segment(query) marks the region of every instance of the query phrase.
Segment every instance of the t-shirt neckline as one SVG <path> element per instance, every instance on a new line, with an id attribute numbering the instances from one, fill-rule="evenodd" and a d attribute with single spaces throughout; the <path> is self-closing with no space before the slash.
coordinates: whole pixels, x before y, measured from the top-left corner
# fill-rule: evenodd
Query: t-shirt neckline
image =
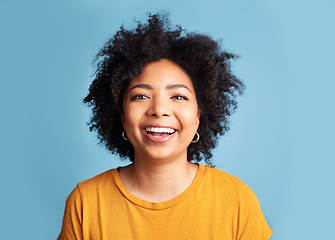
<path id="1" fill-rule="evenodd" d="M 141 207 L 154 210 L 157 210 L 169 208 L 178 204 L 183 201 L 187 198 L 193 193 L 194 193 L 200 184 L 205 174 L 206 169 L 204 165 L 198 164 L 199 165 L 197 173 L 190 186 L 183 192 L 179 195 L 172 199 L 167 201 L 155 203 L 156 202 L 150 202 L 139 198 L 130 193 L 125 187 L 122 182 L 119 174 L 117 169 L 113 169 L 112 172 L 113 178 L 115 183 L 119 190 L 125 197 L 127 199 L 133 203 Z"/>

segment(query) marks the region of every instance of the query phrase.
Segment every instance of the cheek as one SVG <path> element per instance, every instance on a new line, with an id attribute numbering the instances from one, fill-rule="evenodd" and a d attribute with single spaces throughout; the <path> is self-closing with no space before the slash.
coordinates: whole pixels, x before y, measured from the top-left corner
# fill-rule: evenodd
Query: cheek
<path id="1" fill-rule="evenodd" d="M 128 128 L 131 128 L 137 126 L 139 124 L 139 120 L 141 115 L 140 112 L 141 112 L 139 108 L 137 107 L 129 106 L 125 108 L 124 115 L 124 126 Z"/>
<path id="2" fill-rule="evenodd" d="M 195 108 L 183 109 L 183 110 L 179 112 L 180 119 L 183 119 L 184 124 L 186 124 L 193 127 L 193 126 L 197 126 L 199 124 L 198 111 L 197 107 L 193 107 Z"/>

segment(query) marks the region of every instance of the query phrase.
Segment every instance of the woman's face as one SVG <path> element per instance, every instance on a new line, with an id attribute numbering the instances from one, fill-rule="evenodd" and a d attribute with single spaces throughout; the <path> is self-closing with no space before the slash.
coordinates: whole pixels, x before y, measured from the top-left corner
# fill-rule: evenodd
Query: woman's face
<path id="1" fill-rule="evenodd" d="M 187 148 L 196 133 L 199 123 L 199 112 L 195 93 L 193 85 L 190 79 L 180 67 L 171 61 L 165 59 L 148 64 L 140 75 L 134 78 L 127 87 L 124 94 L 123 105 L 123 112 L 121 116 L 123 126 L 126 132 L 127 136 L 134 148 L 135 154 L 135 161 L 138 159 L 187 159 Z"/>

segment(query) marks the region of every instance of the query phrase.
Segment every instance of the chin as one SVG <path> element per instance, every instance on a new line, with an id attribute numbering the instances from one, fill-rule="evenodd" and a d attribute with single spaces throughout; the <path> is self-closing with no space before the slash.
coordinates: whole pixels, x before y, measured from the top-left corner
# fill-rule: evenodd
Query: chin
<path id="1" fill-rule="evenodd" d="M 176 154 L 176 152 L 172 151 L 170 150 L 172 149 L 169 149 L 164 151 L 160 150 L 154 150 L 149 153 L 148 152 L 141 156 L 140 158 L 143 159 L 151 159 L 157 161 L 161 161 L 173 159 L 176 159 L 182 155 L 184 154 Z"/>

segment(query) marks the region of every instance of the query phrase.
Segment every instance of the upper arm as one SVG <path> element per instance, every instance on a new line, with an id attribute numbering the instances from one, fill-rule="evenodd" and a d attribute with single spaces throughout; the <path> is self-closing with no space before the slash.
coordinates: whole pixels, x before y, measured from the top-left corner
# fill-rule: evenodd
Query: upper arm
<path id="1" fill-rule="evenodd" d="M 77 186 L 71 193 L 68 197 L 66 201 L 65 211 L 64 212 L 63 223 L 60 235 L 59 234 L 58 240 L 64 240 L 75 239 L 80 240 L 83 238 L 82 233 L 82 203 L 79 189 L 79 185 L 77 185 Z"/>
<path id="2" fill-rule="evenodd" d="M 238 234 L 240 240 L 255 240 L 253 239 L 262 240 L 267 240 L 272 236 L 272 231 L 267 222 L 264 216 L 262 211 L 258 200 L 255 194 L 246 184 L 242 183 L 239 190 L 239 199 L 240 203 L 239 210 L 239 229 Z"/>

